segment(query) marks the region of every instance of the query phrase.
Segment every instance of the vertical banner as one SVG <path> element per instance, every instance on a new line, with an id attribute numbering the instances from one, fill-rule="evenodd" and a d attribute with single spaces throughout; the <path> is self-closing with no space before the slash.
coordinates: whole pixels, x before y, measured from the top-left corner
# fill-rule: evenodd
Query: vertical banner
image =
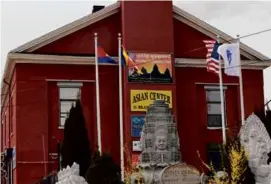
<path id="1" fill-rule="evenodd" d="M 133 67 L 129 67 L 129 71 L 128 80 L 130 82 L 137 82 L 158 83 L 171 83 L 173 82 L 172 73 L 172 62 L 171 55 L 169 54 L 160 54 L 140 53 L 129 53 L 130 58 L 136 63 L 134 64 L 138 67 L 138 71 Z"/>

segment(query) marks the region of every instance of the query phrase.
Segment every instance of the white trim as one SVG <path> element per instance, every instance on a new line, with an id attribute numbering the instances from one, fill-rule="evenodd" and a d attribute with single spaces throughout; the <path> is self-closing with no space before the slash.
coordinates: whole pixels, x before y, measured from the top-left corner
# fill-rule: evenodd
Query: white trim
<path id="1" fill-rule="evenodd" d="M 197 85 L 204 85 L 209 86 L 207 85 L 212 86 L 219 86 L 219 83 L 209 83 L 199 82 L 194 83 Z M 224 86 L 236 85 L 236 86 L 240 84 L 238 83 L 223 83 Z"/>
<path id="2" fill-rule="evenodd" d="M 58 153 L 52 152 L 53 153 L 49 153 L 49 156 L 58 156 Z"/>
<path id="3" fill-rule="evenodd" d="M 45 81 L 50 82 L 74 82 L 78 83 L 79 82 L 84 83 L 88 82 L 91 83 L 96 81 L 94 80 L 74 80 L 60 79 L 45 79 Z"/>
<path id="4" fill-rule="evenodd" d="M 59 88 L 72 87 L 76 87 L 76 88 L 84 86 L 83 85 L 83 83 L 81 82 L 58 82 L 57 85 Z"/>
<path id="5" fill-rule="evenodd" d="M 69 56 L 53 55 L 33 54 L 10 53 L 9 53 L 8 56 L 10 60 L 15 62 L 15 64 L 18 63 L 22 63 L 41 64 L 58 64 L 77 65 L 95 65 L 95 57 L 77 56 Z M 117 64 L 105 63 L 99 63 L 99 65 L 117 66 Z M 119 57 L 111 57 L 116 60 Z"/>
<path id="6" fill-rule="evenodd" d="M 207 125 L 207 129 L 210 130 L 221 130 L 223 128 L 221 127 L 208 127 Z M 226 127 L 226 130 L 228 130 L 228 127 Z"/>
<path id="7" fill-rule="evenodd" d="M 207 89 L 212 89 L 219 90 L 220 89 L 218 84 L 217 86 L 215 85 L 211 86 L 213 85 L 207 85 L 203 87 L 205 88 L 203 89 L 209 90 Z M 227 86 L 224 85 L 223 88 L 225 91 L 227 88 Z"/>
<path id="8" fill-rule="evenodd" d="M 61 129 L 60 127 L 63 127 L 64 130 L 65 123 L 65 121 L 63 125 L 62 126 L 61 117 L 62 119 L 61 115 L 62 111 L 61 110 L 61 99 L 64 99 L 59 95 L 61 95 L 60 90 L 64 88 L 75 88 L 79 89 L 80 100 L 81 98 L 81 89 L 82 91 L 81 86 L 82 88 L 83 84 L 82 82 L 59 82 L 57 83 L 58 89 L 58 99 L 59 115 L 59 119 L 58 128 Z M 75 101 L 75 99 L 70 98 L 69 101 Z"/>
<path id="9" fill-rule="evenodd" d="M 83 65 L 95 65 L 95 57 L 75 56 L 66 56 L 52 55 L 32 54 L 10 53 L 9 52 L 8 58 L 9 56 L 10 60 L 14 62 L 14 64 L 19 63 L 23 63 L 44 64 L 52 64 Z M 206 59 L 201 59 L 181 58 L 175 58 L 175 66 L 178 67 L 206 67 Z M 270 66 L 271 64 L 271 59 L 270 61 L 248 60 L 242 60 L 242 69 L 264 69 Z M 115 66 L 119 66 L 117 64 L 103 63 L 99 63 L 99 65 Z M 112 57 L 113 59 L 117 61 L 119 57 Z"/>
<path id="10" fill-rule="evenodd" d="M 58 129 L 63 129 L 64 131 L 64 126 L 58 126 Z"/>
<path id="11" fill-rule="evenodd" d="M 117 2 L 97 12 L 90 14 L 75 21 L 65 25 L 53 31 L 48 33 L 25 44 L 16 48 L 10 52 L 32 52 L 36 50 L 41 47 L 53 42 L 68 35 L 86 27 L 92 24 L 110 16 L 118 12 L 120 6 L 120 2 Z"/>
<path id="12" fill-rule="evenodd" d="M 181 58 L 175 58 L 175 67 L 191 67 L 202 68 L 206 68 L 206 59 L 199 59 Z M 241 61 L 242 65 L 242 70 L 245 69 L 262 70 L 270 66 L 271 64 L 271 60 L 269 61 L 263 61 L 247 60 L 243 60 Z M 224 64 L 222 64 L 222 67 L 224 67 Z"/>
<path id="13" fill-rule="evenodd" d="M 226 130 L 228 125 L 227 120 L 227 107 L 226 100 L 227 102 L 226 97 L 226 92 L 225 92 L 227 88 L 226 86 L 223 86 L 223 92 L 224 90 L 223 95 L 223 102 L 226 102 L 222 104 L 224 105 L 223 111 L 224 109 L 225 119 L 225 128 Z M 206 105 L 207 113 L 206 111 L 207 119 L 207 129 L 212 130 L 216 130 L 223 129 L 222 124 L 223 126 L 223 121 L 222 119 L 221 126 L 222 127 L 209 127 L 208 124 L 208 115 L 213 115 L 208 113 L 208 104 L 216 103 L 214 102 L 208 102 L 206 98 Z M 208 92 L 208 89 L 212 89 L 220 92 L 220 88 L 219 84 L 216 86 L 204 86 L 205 92 L 205 93 Z M 223 117 L 223 113 L 221 113 L 222 118 Z M 222 102 L 222 99 L 220 99 L 221 100 Z M 220 103 L 221 105 L 221 102 Z"/>

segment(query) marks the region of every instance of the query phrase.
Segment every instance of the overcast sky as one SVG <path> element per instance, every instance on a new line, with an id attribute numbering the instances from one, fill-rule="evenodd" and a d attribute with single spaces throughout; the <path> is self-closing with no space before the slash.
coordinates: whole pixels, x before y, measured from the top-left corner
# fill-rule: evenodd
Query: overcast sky
<path id="1" fill-rule="evenodd" d="M 12 49 L 68 23 L 91 13 L 93 5 L 108 5 L 117 1 L 113 1 L 44 1 L 35 1 L 2 1 L 1 5 L 1 76 L 2 76 L 7 53 Z M 217 2 L 178 1 L 174 1 L 174 4 L 230 35 L 234 37 L 238 34 L 241 36 L 271 28 L 271 2 L 225 2 L 221 1 Z M 241 40 L 241 41 L 271 58 L 271 32 L 267 32 L 259 35 L 249 37 Z M 265 99 L 271 99 L 271 69 L 269 68 L 264 71 L 265 85 Z"/>

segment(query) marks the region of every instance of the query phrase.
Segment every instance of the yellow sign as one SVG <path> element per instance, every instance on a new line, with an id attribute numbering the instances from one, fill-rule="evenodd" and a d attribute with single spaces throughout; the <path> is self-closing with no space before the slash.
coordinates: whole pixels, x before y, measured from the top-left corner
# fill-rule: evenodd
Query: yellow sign
<path id="1" fill-rule="evenodd" d="M 171 91 L 153 90 L 131 90 L 130 93 L 130 97 L 131 111 L 146 111 L 148 107 L 152 104 L 154 100 L 164 100 L 168 105 L 169 103 L 169 107 L 172 108 L 172 93 Z"/>

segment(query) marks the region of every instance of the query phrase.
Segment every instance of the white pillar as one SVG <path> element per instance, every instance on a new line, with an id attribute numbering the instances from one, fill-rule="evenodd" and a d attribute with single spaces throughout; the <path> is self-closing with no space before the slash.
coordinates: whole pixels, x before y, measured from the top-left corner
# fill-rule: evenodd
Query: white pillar
<path id="1" fill-rule="evenodd" d="M 96 105 L 97 121 L 97 126 L 98 142 L 98 147 L 100 154 L 102 154 L 102 150 L 101 135 L 101 129 L 100 112 L 100 101 L 99 84 L 99 78 L 98 61 L 98 34 L 96 33 L 94 33 L 95 47 L 95 73 L 96 95 Z"/>
<path id="2" fill-rule="evenodd" d="M 124 180 L 124 146 L 123 137 L 123 111 L 122 88 L 122 70 L 121 53 L 121 33 L 119 33 L 118 36 L 119 55 L 119 109 L 120 127 L 120 152 L 121 170 L 121 178 L 123 182 Z"/>
<path id="3" fill-rule="evenodd" d="M 223 88 L 222 71 L 222 63 L 220 55 L 219 56 L 219 79 L 220 91 L 221 107 L 222 124 L 222 134 L 223 144 L 226 144 L 226 131 L 225 120 L 224 101 L 224 92 Z M 217 41 L 219 44 L 219 36 L 217 36 Z"/>

